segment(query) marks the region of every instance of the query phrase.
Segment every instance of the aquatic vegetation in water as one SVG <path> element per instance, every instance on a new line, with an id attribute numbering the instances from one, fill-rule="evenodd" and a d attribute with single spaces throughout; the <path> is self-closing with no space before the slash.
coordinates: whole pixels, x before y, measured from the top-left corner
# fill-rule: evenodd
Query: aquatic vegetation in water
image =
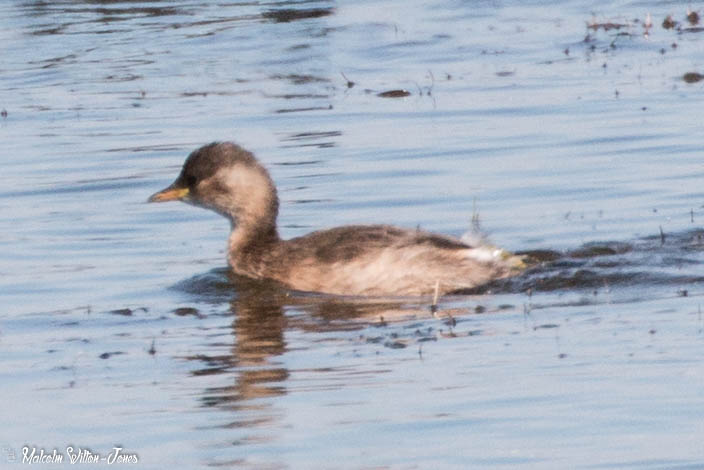
<path id="1" fill-rule="evenodd" d="M 683 75 L 682 79 L 687 83 L 695 83 L 700 81 L 704 79 L 704 75 L 700 73 L 696 72 L 688 72 Z"/>
<path id="2" fill-rule="evenodd" d="M 390 90 L 378 93 L 377 92 L 377 96 L 384 98 L 398 98 L 410 96 L 412 94 L 408 91 L 403 89 L 396 89 L 394 90 Z"/>

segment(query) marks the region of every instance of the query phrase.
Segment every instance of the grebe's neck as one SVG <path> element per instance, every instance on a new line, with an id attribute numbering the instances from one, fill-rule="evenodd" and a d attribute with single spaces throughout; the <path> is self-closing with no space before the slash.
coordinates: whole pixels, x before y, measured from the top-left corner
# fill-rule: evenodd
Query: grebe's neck
<path id="1" fill-rule="evenodd" d="M 276 216 L 268 220 L 262 219 L 254 221 L 245 219 L 241 217 L 236 220 L 232 221 L 232 228 L 229 239 L 228 248 L 229 258 L 232 265 L 232 257 L 241 254 L 246 254 L 265 250 L 281 241 L 276 226 Z"/>
<path id="2" fill-rule="evenodd" d="M 267 171 L 256 162 L 236 164 L 219 171 L 212 180 L 202 185 L 201 200 L 203 204 L 224 216 L 230 221 L 232 229 L 229 241 L 229 251 L 231 255 L 238 252 L 246 253 L 280 241 L 276 225 L 279 203 L 276 188 Z"/>

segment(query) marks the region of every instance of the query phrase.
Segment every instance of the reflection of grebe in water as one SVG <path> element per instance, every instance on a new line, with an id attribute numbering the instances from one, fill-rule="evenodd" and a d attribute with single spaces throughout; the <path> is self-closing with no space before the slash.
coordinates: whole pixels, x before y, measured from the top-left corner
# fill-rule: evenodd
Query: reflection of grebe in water
<path id="1" fill-rule="evenodd" d="M 251 153 L 232 143 L 211 143 L 189 154 L 180 174 L 173 184 L 150 197 L 149 202 L 180 200 L 213 210 L 231 220 L 232 230 L 229 240 L 228 260 L 234 272 L 255 279 L 272 279 L 297 290 L 347 295 L 384 296 L 392 295 L 409 296 L 432 294 L 436 289 L 441 294 L 473 287 L 518 273 L 523 266 L 520 258 L 492 246 L 472 246 L 458 239 L 417 230 L 402 229 L 386 225 L 346 226 L 315 232 L 285 241 L 279 237 L 276 224 L 279 202 L 274 184 L 266 170 Z"/>

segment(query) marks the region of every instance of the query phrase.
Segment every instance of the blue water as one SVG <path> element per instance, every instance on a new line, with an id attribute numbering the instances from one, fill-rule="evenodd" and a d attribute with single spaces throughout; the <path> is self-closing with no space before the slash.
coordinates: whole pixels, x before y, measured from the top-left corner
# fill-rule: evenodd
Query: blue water
<path id="1" fill-rule="evenodd" d="M 700 353 L 703 339 L 704 249 L 701 144 L 704 81 L 686 83 L 684 73 L 704 73 L 701 51 L 704 33 L 686 20 L 686 5 L 648 1 L 615 3 L 553 2 L 380 1 L 247 3 L 92 1 L 31 2 L 12 0 L 0 5 L 0 95 L 3 183 L 0 187 L 0 416 L 0 466 L 21 465 L 23 447 L 66 453 L 68 445 L 106 456 L 116 446 L 139 456 L 134 468 L 645 468 L 704 468 L 704 370 Z M 280 231 L 286 238 L 341 224 L 390 223 L 460 236 L 470 228 L 473 213 L 493 243 L 514 251 L 553 254 L 521 278 L 442 300 L 434 317 L 426 300 L 356 302 L 288 292 L 229 276 L 225 260 L 226 220 L 183 204 L 146 205 L 146 198 L 172 181 L 189 151 L 213 140 L 234 140 L 255 152 L 272 173 L 281 197 Z M 675 30 L 662 28 L 667 14 L 679 23 Z M 405 98 L 383 98 L 379 93 L 403 90 Z"/>

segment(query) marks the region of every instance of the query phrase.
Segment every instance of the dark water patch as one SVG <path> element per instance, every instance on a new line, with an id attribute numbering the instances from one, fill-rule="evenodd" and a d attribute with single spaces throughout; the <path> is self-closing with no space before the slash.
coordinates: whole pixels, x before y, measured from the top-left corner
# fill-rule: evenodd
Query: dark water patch
<path id="1" fill-rule="evenodd" d="M 683 81 L 687 83 L 696 83 L 704 79 L 704 75 L 698 72 L 686 72 L 682 77 Z"/>
<path id="2" fill-rule="evenodd" d="M 112 315 L 125 316 L 132 316 L 139 312 L 144 313 L 148 313 L 149 309 L 146 307 L 138 307 L 134 308 L 121 308 L 108 311 L 107 313 Z"/>
<path id="3" fill-rule="evenodd" d="M 70 25 L 64 24 L 63 25 L 53 26 L 54 27 L 40 28 L 31 31 L 27 33 L 34 36 L 45 36 L 62 34 L 68 29 Z"/>
<path id="4" fill-rule="evenodd" d="M 294 21 L 309 19 L 319 18 L 332 15 L 336 10 L 333 8 L 320 8 L 298 9 L 289 9 L 283 8 L 281 9 L 269 10 L 262 13 L 262 17 L 277 23 L 286 23 Z"/>
<path id="5" fill-rule="evenodd" d="M 616 242 L 590 242 L 575 250 L 569 251 L 567 257 L 578 258 L 592 258 L 600 256 L 608 256 L 626 253 L 632 250 L 632 246 L 628 243 Z"/>
<path id="6" fill-rule="evenodd" d="M 285 137 L 281 140 L 286 141 L 309 140 L 323 138 L 327 138 L 338 137 L 342 135 L 342 131 L 312 131 L 292 134 Z"/>
<path id="7" fill-rule="evenodd" d="M 200 274 L 179 282 L 170 288 L 171 289 L 189 294 L 197 298 L 201 301 L 206 301 L 215 304 L 219 304 L 232 299 L 234 290 L 234 286 L 230 277 L 230 270 L 227 268 L 218 268 L 206 273 Z"/>
<path id="8" fill-rule="evenodd" d="M 278 80 L 285 81 L 289 82 L 294 85 L 301 85 L 315 83 L 326 83 L 330 82 L 330 79 L 326 77 L 323 77 L 310 74 L 275 74 L 269 77 L 272 80 Z"/>
<path id="9" fill-rule="evenodd" d="M 328 99 L 332 96 L 328 94 L 324 94 L 304 93 L 287 93 L 285 94 L 264 94 L 267 98 L 278 99 L 290 100 L 303 99 Z"/>
<path id="10" fill-rule="evenodd" d="M 380 335 L 376 336 L 366 336 L 362 335 L 358 338 L 366 342 L 366 343 L 373 344 L 379 344 L 383 342 L 386 339 L 385 336 Z"/>
<path id="11" fill-rule="evenodd" d="M 39 68 L 50 68 L 59 66 L 65 63 L 71 63 L 75 62 L 78 57 L 76 54 L 61 55 L 63 56 L 53 57 L 48 59 L 44 59 L 39 61 L 29 61 L 28 64 L 41 66 Z"/>
<path id="12" fill-rule="evenodd" d="M 533 330 L 548 329 L 552 329 L 561 327 L 560 326 L 560 325 L 552 323 L 546 323 L 548 324 L 543 324 L 537 325 L 533 327 Z"/>
<path id="13" fill-rule="evenodd" d="M 602 22 L 593 21 L 588 23 L 587 27 L 592 30 L 597 31 L 600 29 L 604 31 L 616 30 L 620 30 L 620 29 L 629 27 L 629 25 L 625 23 L 619 23 L 610 21 Z"/>
<path id="14" fill-rule="evenodd" d="M 240 370 L 236 375 L 235 385 L 226 387 L 209 387 L 205 389 L 199 398 L 203 407 L 216 407 L 239 408 L 249 401 L 269 397 L 281 396 L 287 394 L 287 389 L 283 384 L 289 379 L 290 373 L 287 369 L 268 367 Z M 216 374 L 221 372 L 216 368 L 211 371 Z"/>
<path id="15" fill-rule="evenodd" d="M 116 351 L 112 352 L 105 352 L 99 355 L 98 357 L 105 360 L 117 355 L 121 355 L 126 354 L 125 352 L 121 351 Z"/>
<path id="16" fill-rule="evenodd" d="M 278 109 L 273 112 L 281 114 L 317 111 L 325 111 L 333 109 L 332 105 L 327 105 L 329 106 L 308 107 L 294 108 L 290 108 Z"/>
<path id="17" fill-rule="evenodd" d="M 700 286 L 704 284 L 704 271 L 700 268 L 702 264 L 701 254 L 704 249 L 702 239 L 704 232 L 698 229 L 668 235 L 664 245 L 661 236 L 652 235 L 630 242 L 590 242 L 577 249 L 568 251 L 561 255 L 557 252 L 543 250 L 522 253 L 531 267 L 519 276 L 494 282 L 472 289 L 461 290 L 461 294 L 470 294 L 571 291 L 581 290 L 626 289 L 649 290 L 655 288 L 665 296 L 668 288 L 673 292 L 680 292 L 681 286 Z M 687 267 L 692 271 L 685 271 Z"/>
<path id="18" fill-rule="evenodd" d="M 395 340 L 391 341 L 387 341 L 384 343 L 384 347 L 391 349 L 403 349 L 407 347 L 408 343 L 404 341 L 400 340 Z"/>
<path id="19" fill-rule="evenodd" d="M 528 271 L 523 275 L 506 281 L 502 281 L 462 292 L 468 294 L 499 293 L 536 292 L 573 291 L 578 290 L 639 288 L 644 289 L 656 287 L 670 286 L 675 289 L 682 285 L 702 285 L 704 281 L 704 275 L 679 275 L 641 271 L 619 271 L 613 272 L 594 269 L 583 269 L 559 270 L 551 271 L 550 266 Z"/>
<path id="20" fill-rule="evenodd" d="M 195 307 L 180 307 L 173 310 L 172 313 L 178 316 L 184 317 L 188 316 L 192 316 L 201 319 L 206 317 Z"/>
<path id="21" fill-rule="evenodd" d="M 133 310 L 128 308 L 123 308 L 125 309 L 119 309 L 113 310 L 108 312 L 109 314 L 125 316 L 132 316 L 133 314 Z"/>
<path id="22" fill-rule="evenodd" d="M 411 94 L 412 93 L 407 90 L 401 89 L 393 89 L 395 90 L 390 90 L 382 92 L 377 93 L 377 96 L 384 98 L 401 98 L 410 96 Z"/>
<path id="23" fill-rule="evenodd" d="M 158 151 L 159 152 L 170 152 L 183 151 L 196 145 L 188 142 L 181 145 L 170 143 L 158 143 L 160 144 L 148 145 L 140 145 L 124 147 L 125 146 L 115 147 L 108 147 L 104 150 L 105 152 L 120 153 L 138 153 Z M 153 130 L 151 131 L 145 131 L 145 135 L 149 135 L 158 134 L 158 131 Z M 125 137 L 129 135 L 134 136 L 134 133 L 124 134 Z M 178 166 L 174 165 L 174 169 Z"/>
<path id="24" fill-rule="evenodd" d="M 290 161 L 284 162 L 274 163 L 274 165 L 279 166 L 293 166 L 312 165 L 316 165 L 322 163 L 320 160 L 308 160 L 306 161 Z"/>
<path id="25" fill-rule="evenodd" d="M 317 132 L 308 132 L 292 134 L 281 139 L 284 142 L 295 142 L 292 144 L 282 146 L 284 147 L 304 147 L 327 148 L 335 147 L 337 143 L 334 139 L 342 135 L 342 131 L 321 131 Z M 290 163 L 286 162 L 277 163 L 277 165 L 315 164 L 323 163 L 321 160 L 311 160 L 313 161 L 297 162 Z"/>
<path id="26" fill-rule="evenodd" d="M 45 5 L 25 5 L 33 16 L 39 17 L 61 13 L 65 15 L 79 15 L 92 14 L 97 17 L 92 21 L 98 21 L 102 23 L 108 23 L 121 20 L 144 17 L 150 17 L 173 16 L 186 14 L 190 11 L 184 8 L 168 6 L 160 6 L 158 7 L 142 5 L 132 5 L 127 7 L 122 5 L 117 5 L 113 7 L 103 5 L 97 6 L 88 4 L 79 6 L 69 2 L 52 2 L 50 9 Z"/>
<path id="27" fill-rule="evenodd" d="M 331 199 L 295 199 L 293 200 L 289 200 L 286 202 L 293 204 L 305 204 L 316 203 L 333 202 L 333 200 Z"/>
<path id="28" fill-rule="evenodd" d="M 524 256 L 528 258 L 528 264 L 534 264 L 555 261 L 563 257 L 563 253 L 556 251 L 545 249 L 540 249 L 536 250 L 522 251 L 517 251 L 516 254 L 520 256 Z"/>

